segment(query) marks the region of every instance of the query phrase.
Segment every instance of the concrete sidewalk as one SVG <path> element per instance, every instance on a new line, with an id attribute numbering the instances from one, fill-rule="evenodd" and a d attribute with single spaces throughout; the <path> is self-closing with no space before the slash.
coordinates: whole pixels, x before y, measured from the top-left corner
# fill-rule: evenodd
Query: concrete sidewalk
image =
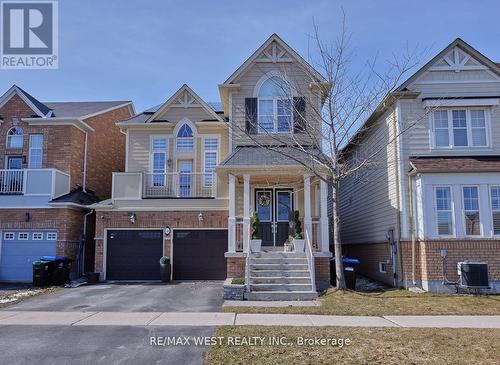
<path id="1" fill-rule="evenodd" d="M 77 326 L 193 326 L 197 327 L 208 326 L 226 326 L 241 325 L 250 326 L 254 325 L 261 326 L 330 326 L 353 327 L 409 327 L 432 328 L 500 328 L 500 316 L 386 316 L 382 317 L 372 316 L 345 316 L 323 315 L 293 314 L 245 314 L 210 312 L 59 312 L 37 311 L 0 311 L 0 326 L 11 325 L 27 325 L 31 326 L 48 325 Z"/>

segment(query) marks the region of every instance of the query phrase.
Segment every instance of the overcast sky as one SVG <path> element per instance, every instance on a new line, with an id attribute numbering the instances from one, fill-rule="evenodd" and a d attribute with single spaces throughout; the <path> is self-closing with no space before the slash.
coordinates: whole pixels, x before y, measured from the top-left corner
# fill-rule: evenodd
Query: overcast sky
<path id="1" fill-rule="evenodd" d="M 500 62 L 500 1 L 449 1 L 368 1 L 355 0 L 343 1 L 321 0 L 252 1 L 216 0 L 209 1 L 123 0 L 98 0 L 72 1 L 64 0 L 59 3 L 59 70 L 0 71 L 0 88 L 2 92 L 16 83 L 41 101 L 88 100 L 132 100 L 138 111 L 163 102 L 185 82 L 207 101 L 219 101 L 217 85 L 222 82 L 273 33 L 277 34 L 307 59 L 308 55 L 308 35 L 312 32 L 314 19 L 324 40 L 332 40 L 338 35 L 341 7 L 345 10 L 357 68 L 377 56 L 379 60 L 390 58 L 392 54 L 400 54 L 407 44 L 425 52 L 422 61 L 426 61 L 459 36 L 494 61 Z"/>

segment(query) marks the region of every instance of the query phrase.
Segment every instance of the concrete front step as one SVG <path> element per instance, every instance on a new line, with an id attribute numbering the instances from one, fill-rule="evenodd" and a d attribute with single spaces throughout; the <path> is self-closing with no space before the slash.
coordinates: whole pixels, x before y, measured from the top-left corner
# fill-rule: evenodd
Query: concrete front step
<path id="1" fill-rule="evenodd" d="M 251 284 L 307 284 L 311 285 L 311 279 L 309 276 L 305 277 L 291 277 L 278 276 L 274 277 L 251 277 L 250 280 Z"/>
<path id="2" fill-rule="evenodd" d="M 250 286 L 251 291 L 281 291 L 285 292 L 304 291 L 311 291 L 313 286 L 309 283 L 310 284 L 258 284 L 252 283 Z"/>
<path id="3" fill-rule="evenodd" d="M 317 298 L 318 294 L 314 291 L 296 291 L 292 292 L 280 291 L 266 291 L 262 292 L 256 291 L 252 291 L 254 292 L 245 293 L 245 300 L 266 301 L 285 301 L 290 300 L 294 301 L 303 300 L 313 300 Z"/>
<path id="4" fill-rule="evenodd" d="M 251 263 L 250 265 L 250 269 L 253 270 L 308 270 L 308 265 L 306 264 L 267 264 L 255 263 Z"/>
<path id="5" fill-rule="evenodd" d="M 250 260 L 250 264 L 306 264 L 307 266 L 307 259 L 305 258 L 292 257 L 280 258 L 274 258 L 262 257 L 260 258 L 251 258 Z"/>
<path id="6" fill-rule="evenodd" d="M 251 254 L 252 259 L 253 258 L 306 258 L 306 254 L 305 253 L 287 252 L 260 252 Z"/>
<path id="7" fill-rule="evenodd" d="M 310 275 L 309 270 L 251 270 L 251 275 L 250 273 L 251 278 L 264 277 L 305 277 L 310 278 Z"/>

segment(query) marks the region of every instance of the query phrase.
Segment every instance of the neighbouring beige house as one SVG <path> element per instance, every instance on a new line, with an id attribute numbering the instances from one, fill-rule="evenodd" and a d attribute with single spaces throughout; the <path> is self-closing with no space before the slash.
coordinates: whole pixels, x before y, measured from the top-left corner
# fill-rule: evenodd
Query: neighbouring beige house
<path id="1" fill-rule="evenodd" d="M 376 163 L 364 165 L 359 172 L 343 182 L 341 195 L 342 237 L 344 254 L 361 259 L 360 272 L 391 285 L 408 287 L 417 286 L 432 292 L 454 291 L 457 286 L 473 286 L 470 281 L 483 281 L 478 286 L 489 286 L 493 292 L 500 290 L 500 66 L 458 38 L 436 56 L 386 98 L 343 152 L 353 165 L 380 149 Z M 477 265 L 472 262 L 487 263 L 487 272 L 482 264 Z M 490 280 L 485 285 L 485 272 Z"/>
<path id="2" fill-rule="evenodd" d="M 273 35 L 219 87 L 221 102 L 207 103 L 185 84 L 163 104 L 118 123 L 126 137 L 126 171 L 113 173 L 112 198 L 93 206 L 96 210 L 96 268 L 105 280 L 159 279 L 159 259 L 163 254 L 172 258 L 172 279 L 222 279 L 245 276 L 247 284 L 247 297 L 255 299 L 304 299 L 316 297 L 316 288 L 329 286 L 329 261 L 330 257 L 327 210 L 327 185 L 311 175 L 294 158 L 286 158 L 278 152 L 257 146 L 254 137 L 271 145 L 275 142 L 272 135 L 289 136 L 307 143 L 307 135 L 303 129 L 316 123 L 308 111 L 308 102 L 322 103 L 319 86 L 325 82 L 324 78 L 277 35 Z M 289 239 L 290 211 L 298 211 L 305 231 L 306 251 L 283 253 L 283 245 Z M 254 211 L 259 216 L 262 251 L 257 253 L 248 252 Z M 276 87 L 277 83 L 289 88 L 285 94 Z"/>

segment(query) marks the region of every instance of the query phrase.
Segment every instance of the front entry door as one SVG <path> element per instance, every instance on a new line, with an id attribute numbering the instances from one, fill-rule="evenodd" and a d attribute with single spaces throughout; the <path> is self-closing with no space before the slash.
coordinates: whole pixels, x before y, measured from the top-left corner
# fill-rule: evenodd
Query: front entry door
<path id="1" fill-rule="evenodd" d="M 263 246 L 283 246 L 289 235 L 289 225 L 291 213 L 293 210 L 293 194 L 292 190 L 286 189 L 257 189 L 255 195 L 255 209 L 258 215 L 260 223 L 259 230 Z"/>

